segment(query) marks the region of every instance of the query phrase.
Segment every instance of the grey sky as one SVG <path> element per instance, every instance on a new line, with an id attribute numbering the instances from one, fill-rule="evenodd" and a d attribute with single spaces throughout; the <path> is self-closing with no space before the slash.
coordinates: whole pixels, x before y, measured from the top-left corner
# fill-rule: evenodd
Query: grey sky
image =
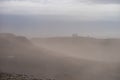
<path id="1" fill-rule="evenodd" d="M 91 2 L 104 3 L 118 3 L 116 4 L 120 3 L 120 0 L 66 0 L 69 1 L 74 1 L 83 2 L 87 2 L 87 1 Z M 46 1 L 52 1 L 50 0 L 0 0 L 1 1 L 31 1 L 35 2 Z M 54 0 L 54 1 L 55 1 L 56 0 Z"/>
<path id="2" fill-rule="evenodd" d="M 120 34 L 120 27 L 119 29 L 120 23 L 120 1 L 118 0 L 0 0 L 0 24 L 1 24 L 0 28 L 2 32 L 13 32 L 21 34 L 34 35 L 32 36 L 36 35 L 36 36 L 40 34 L 43 35 L 55 35 L 53 36 L 62 35 L 71 35 L 72 33 L 76 33 L 84 35 L 89 34 L 95 36 L 115 36 L 120 37 L 120 36 L 117 35 Z"/>
<path id="3" fill-rule="evenodd" d="M 76 0 L 78 1 L 82 2 L 80 1 L 88 2 L 86 1 L 91 2 L 101 4 L 120 4 L 120 0 Z"/>

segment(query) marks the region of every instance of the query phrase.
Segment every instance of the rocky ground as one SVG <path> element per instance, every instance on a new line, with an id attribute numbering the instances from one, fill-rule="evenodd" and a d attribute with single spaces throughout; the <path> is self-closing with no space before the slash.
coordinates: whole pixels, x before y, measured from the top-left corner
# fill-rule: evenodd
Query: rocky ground
<path id="1" fill-rule="evenodd" d="M 48 78 L 44 79 L 36 78 L 32 75 L 20 74 L 12 73 L 8 73 L 0 72 L 0 80 L 56 80 L 54 79 L 50 79 Z"/>

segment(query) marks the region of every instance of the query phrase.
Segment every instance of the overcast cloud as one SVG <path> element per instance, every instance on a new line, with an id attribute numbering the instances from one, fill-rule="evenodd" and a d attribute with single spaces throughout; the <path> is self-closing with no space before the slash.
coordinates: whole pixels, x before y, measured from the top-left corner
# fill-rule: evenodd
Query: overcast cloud
<path id="1" fill-rule="evenodd" d="M 113 4 L 118 1 L 119 2 L 118 0 L 114 0 L 113 3 L 111 0 L 107 1 L 109 0 L 4 0 L 0 0 L 3 2 L 0 2 L 0 13 L 5 14 L 19 14 L 26 15 L 27 14 L 38 15 L 44 14 L 49 15 L 70 15 L 70 16 L 78 19 L 79 18 L 85 20 L 104 20 L 102 19 L 106 20 L 107 18 L 107 20 L 114 19 L 118 19 L 120 15 L 119 16 L 120 10 L 120 5 L 118 4 Z M 109 4 L 96 4 L 99 3 L 103 3 L 106 2 L 111 3 Z M 92 2 L 98 2 L 96 3 L 90 3 Z"/>
<path id="2" fill-rule="evenodd" d="M 6 21 L 10 23 L 9 26 L 18 26 L 16 25 L 21 24 L 24 26 L 30 26 L 27 23 L 36 22 L 31 25 L 35 26 L 37 24 L 44 27 L 39 28 L 41 29 L 46 26 L 48 27 L 46 29 L 50 26 L 56 27 L 57 28 L 61 26 L 61 31 L 57 30 L 56 31 L 56 32 L 60 32 L 60 35 L 64 29 L 67 35 L 67 33 L 68 29 L 63 28 L 66 27 L 74 27 L 76 31 L 78 29 L 79 26 L 82 27 L 88 26 L 93 27 L 91 26 L 102 27 L 107 27 L 109 31 L 109 26 L 114 27 L 116 27 L 113 33 L 116 34 L 120 34 L 120 31 L 117 31 L 120 29 L 116 29 L 120 26 L 120 0 L 0 0 L 0 17 L 4 18 L 4 20 L 5 21 L 1 20 L 0 21 L 1 24 L 2 22 L 3 26 L 9 25 L 6 22 Z M 22 19 L 17 19 L 15 18 L 19 16 L 21 18 L 26 16 L 28 22 L 25 23 L 24 18 Z M 6 28 L 2 27 L 2 30 L 8 30 L 10 29 Z M 6 15 L 13 16 L 11 17 L 5 18 Z M 14 32 L 18 32 L 16 29 Z M 15 24 L 14 21 L 17 21 Z M 28 17 L 32 17 L 30 19 Z M 31 29 L 31 30 L 35 30 L 33 29 L 35 28 Z M 23 27 L 22 27 L 23 29 L 25 28 Z M 79 29 L 83 29 L 81 28 L 79 28 Z M 2 16 L 3 15 L 4 13 L 4 16 Z M 52 30 L 51 33 L 53 32 Z M 28 21 L 30 20 L 30 22 Z M 75 27 L 76 25 L 76 29 Z M 26 30 L 28 30 L 27 28 Z M 39 30 L 38 28 L 37 30 Z M 111 29 L 110 31 L 112 31 Z M 30 31 L 32 32 L 34 31 Z M 78 30 L 77 32 L 79 32 Z M 55 22 L 56 21 L 58 22 Z M 20 23 L 21 22 L 23 23 Z M 49 25 L 46 25 L 47 24 Z M 89 25 L 86 25 L 87 24 Z M 3 23 L 4 22 L 4 24 Z"/>
<path id="3" fill-rule="evenodd" d="M 58 1 L 62 1 L 67 2 L 65 1 L 70 2 L 68 1 L 72 2 L 70 1 L 75 2 L 87 2 L 100 3 L 106 3 L 115 4 L 119 4 L 120 2 L 120 0 L 0 0 L 1 1 L 26 1 L 39 2 L 45 2 Z"/>
<path id="4" fill-rule="evenodd" d="M 82 2 L 89 2 L 101 4 L 120 4 L 120 0 L 77 0 L 75 1 Z"/>

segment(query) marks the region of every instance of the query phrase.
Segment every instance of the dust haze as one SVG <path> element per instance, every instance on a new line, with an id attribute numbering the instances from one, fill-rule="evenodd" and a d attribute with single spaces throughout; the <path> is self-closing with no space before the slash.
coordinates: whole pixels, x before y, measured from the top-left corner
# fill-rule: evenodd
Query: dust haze
<path id="1" fill-rule="evenodd" d="M 42 79 L 44 80 L 48 79 L 55 80 L 120 80 L 120 48 L 120 39 L 116 39 L 112 38 L 108 39 L 100 39 L 88 37 L 83 37 L 75 35 L 74 35 L 70 37 L 54 37 L 44 38 L 38 37 L 28 38 L 24 36 L 18 35 L 16 35 L 12 33 L 0 33 L 0 67 L 1 75 L 0 79 L 3 80 L 35 80 L 32 78 L 20 78 L 20 76 L 14 76 L 14 74 L 19 74 L 24 75 L 24 74 L 33 76 L 38 80 Z M 8 79 L 6 78 L 11 77 Z"/>
<path id="2" fill-rule="evenodd" d="M 120 0 L 0 0 L 0 80 L 120 80 Z"/>

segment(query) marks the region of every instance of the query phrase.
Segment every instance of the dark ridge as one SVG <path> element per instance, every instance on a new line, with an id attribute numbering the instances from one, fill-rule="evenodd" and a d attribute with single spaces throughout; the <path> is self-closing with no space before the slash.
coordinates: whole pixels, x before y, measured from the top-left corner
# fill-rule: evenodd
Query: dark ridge
<path id="1" fill-rule="evenodd" d="M 12 73 L 0 72 L 0 80 L 56 80 L 54 79 L 47 78 L 45 79 L 40 78 L 36 78 L 32 75 L 26 74 L 20 74 Z"/>

